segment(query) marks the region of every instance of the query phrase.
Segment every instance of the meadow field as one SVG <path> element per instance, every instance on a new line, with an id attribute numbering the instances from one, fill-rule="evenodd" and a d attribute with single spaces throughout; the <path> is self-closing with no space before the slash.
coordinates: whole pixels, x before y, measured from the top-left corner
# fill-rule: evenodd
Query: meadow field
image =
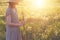
<path id="1" fill-rule="evenodd" d="M 20 4 L 18 7 L 17 5 L 18 14 L 20 21 L 22 21 L 24 17 L 24 20 L 28 21 L 28 23 L 27 21 L 25 25 L 20 27 L 22 38 L 24 40 L 60 40 L 60 7 L 59 6 L 55 6 L 43 8 L 38 8 L 37 6 L 36 10 L 34 7 L 31 7 L 27 4 L 23 6 L 23 9 L 21 4 L 21 7 Z M 6 25 L 5 27 L 6 21 L 5 20 L 6 10 L 8 6 L 8 3 L 2 4 L 4 3 L 0 3 L 0 40 L 6 40 Z M 28 6 L 27 7 L 27 5 L 28 5 Z"/>

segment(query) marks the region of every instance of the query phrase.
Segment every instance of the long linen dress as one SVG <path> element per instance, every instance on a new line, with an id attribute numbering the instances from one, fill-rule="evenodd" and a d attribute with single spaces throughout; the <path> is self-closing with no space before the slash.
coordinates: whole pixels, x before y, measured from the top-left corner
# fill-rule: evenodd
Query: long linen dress
<path id="1" fill-rule="evenodd" d="M 21 40 L 21 37 L 20 28 L 15 26 L 11 27 L 11 26 L 6 25 L 6 40 Z M 14 8 L 8 8 L 6 12 L 6 16 L 11 15 L 11 21 L 12 23 L 16 23 L 20 20 L 18 20 L 17 10 Z"/>

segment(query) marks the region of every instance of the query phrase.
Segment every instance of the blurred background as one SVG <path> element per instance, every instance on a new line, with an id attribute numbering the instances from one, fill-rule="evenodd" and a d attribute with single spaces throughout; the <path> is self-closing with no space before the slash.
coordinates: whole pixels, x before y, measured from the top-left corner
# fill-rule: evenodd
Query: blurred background
<path id="1" fill-rule="evenodd" d="M 19 4 L 18 4 L 16 8 L 17 8 L 18 14 L 20 21 L 25 20 L 29 22 L 25 22 L 27 23 L 23 26 L 25 27 L 21 26 L 20 28 L 22 35 L 22 39 L 25 40 L 60 40 L 60 0 L 21 0 Z M 8 4 L 7 0 L 0 0 L 0 40 L 6 40 L 6 28 L 5 24 L 6 24 L 5 20 L 6 10 L 8 8 Z"/>

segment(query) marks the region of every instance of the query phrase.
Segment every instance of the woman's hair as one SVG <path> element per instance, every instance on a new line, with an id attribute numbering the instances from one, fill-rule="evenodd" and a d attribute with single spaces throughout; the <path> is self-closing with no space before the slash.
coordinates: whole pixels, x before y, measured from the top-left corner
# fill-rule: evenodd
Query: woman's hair
<path id="1" fill-rule="evenodd" d="M 9 5 L 14 5 L 18 4 L 18 2 L 9 2 Z"/>

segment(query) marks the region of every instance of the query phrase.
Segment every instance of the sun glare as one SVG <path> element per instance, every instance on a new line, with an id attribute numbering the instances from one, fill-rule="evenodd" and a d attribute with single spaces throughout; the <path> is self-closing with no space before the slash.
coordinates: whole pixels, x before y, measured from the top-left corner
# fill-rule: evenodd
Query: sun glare
<path id="1" fill-rule="evenodd" d="M 46 0 L 33 0 L 32 4 L 34 7 L 41 8 L 45 7 L 47 5 Z"/>
<path id="2" fill-rule="evenodd" d="M 22 10 L 23 10 L 25 14 L 26 12 L 27 17 L 26 15 L 26 18 L 32 17 L 35 18 L 39 18 L 41 16 L 42 17 L 47 15 L 51 10 L 50 9 L 54 8 L 56 5 L 57 4 L 53 2 L 55 1 L 49 0 L 23 0 L 22 3 L 20 2 L 22 4 L 23 8 Z M 19 8 L 18 7 L 18 9 L 19 9 Z"/>

